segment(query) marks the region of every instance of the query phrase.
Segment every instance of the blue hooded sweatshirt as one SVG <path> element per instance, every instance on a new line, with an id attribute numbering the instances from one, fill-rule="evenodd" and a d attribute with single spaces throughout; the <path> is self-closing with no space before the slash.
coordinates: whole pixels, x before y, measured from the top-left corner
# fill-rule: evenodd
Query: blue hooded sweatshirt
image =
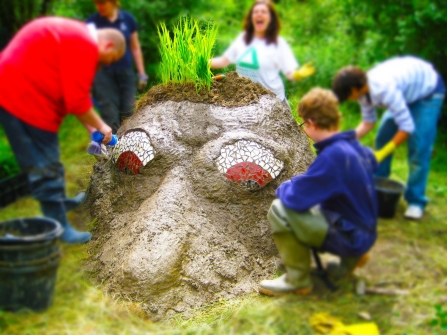
<path id="1" fill-rule="evenodd" d="M 312 207 L 319 204 L 322 211 L 329 223 L 329 230 L 321 249 L 344 257 L 357 257 L 368 251 L 375 241 L 377 236 L 376 229 L 378 209 L 373 173 L 377 166 L 377 162 L 371 150 L 361 145 L 357 139 L 354 131 L 342 132 L 314 144 L 317 151 L 317 157 L 305 173 L 294 177 L 280 185 L 275 194 L 283 203 L 287 207 L 299 212 L 307 211 Z"/>

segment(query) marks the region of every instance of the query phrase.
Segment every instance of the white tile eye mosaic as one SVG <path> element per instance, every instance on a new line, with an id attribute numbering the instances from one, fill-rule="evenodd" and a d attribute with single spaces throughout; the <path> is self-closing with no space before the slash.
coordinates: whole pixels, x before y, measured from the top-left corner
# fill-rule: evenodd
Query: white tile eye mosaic
<path id="1" fill-rule="evenodd" d="M 146 166 L 155 156 L 155 151 L 151 144 L 149 136 L 144 132 L 135 130 L 127 133 L 119 139 L 118 144 L 113 148 L 112 159 L 119 169 L 127 172 L 129 171 L 134 174 L 138 173 L 140 168 Z"/>
<path id="2" fill-rule="evenodd" d="M 217 167 L 220 172 L 224 173 L 227 178 L 233 181 L 241 184 L 251 189 L 258 189 L 263 187 L 269 182 L 277 177 L 284 167 L 284 163 L 275 158 L 273 154 L 270 150 L 265 148 L 255 141 L 240 140 L 238 142 L 226 146 L 221 149 L 221 153 L 216 162 Z"/>

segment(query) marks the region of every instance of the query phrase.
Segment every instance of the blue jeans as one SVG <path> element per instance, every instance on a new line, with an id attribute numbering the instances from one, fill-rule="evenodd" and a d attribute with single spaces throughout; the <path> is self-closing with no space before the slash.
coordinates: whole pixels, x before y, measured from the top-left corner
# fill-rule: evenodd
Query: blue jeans
<path id="1" fill-rule="evenodd" d="M 415 131 L 410 136 L 408 140 L 408 153 L 409 175 L 405 195 L 405 199 L 409 204 L 418 206 L 424 208 L 429 201 L 425 195 L 433 147 L 436 138 L 437 124 L 440 117 L 444 94 L 435 94 L 427 99 L 416 101 L 408 106 L 415 125 Z M 398 130 L 391 111 L 386 111 L 383 116 L 380 125 L 376 138 L 376 148 L 381 148 L 392 139 Z M 390 175 L 391 167 L 392 155 L 382 161 L 376 173 L 377 176 L 387 177 Z"/>
<path id="2" fill-rule="evenodd" d="M 63 166 L 59 159 L 60 153 L 57 133 L 45 131 L 32 126 L 20 120 L 0 107 L 0 123 L 2 124 L 18 163 L 22 171 L 28 173 L 31 192 L 34 198 L 41 202 L 46 201 L 56 202 L 65 200 L 65 193 L 64 170 Z"/>

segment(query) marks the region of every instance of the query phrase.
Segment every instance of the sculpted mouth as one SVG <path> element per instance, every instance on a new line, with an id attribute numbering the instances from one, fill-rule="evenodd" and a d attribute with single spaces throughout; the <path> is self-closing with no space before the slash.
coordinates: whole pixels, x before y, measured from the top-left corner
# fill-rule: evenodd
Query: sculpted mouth
<path id="1" fill-rule="evenodd" d="M 151 144 L 150 139 L 146 132 L 139 130 L 133 130 L 128 132 L 120 138 L 118 144 L 114 147 L 112 155 L 112 160 L 119 170 L 131 174 L 136 174 L 140 172 L 140 169 L 147 165 L 150 161 L 154 159 L 155 151 Z"/>
<path id="2" fill-rule="evenodd" d="M 265 148 L 258 143 L 251 141 L 241 140 L 233 144 L 226 146 L 221 149 L 221 155 L 217 158 L 216 163 L 218 170 L 223 173 L 226 178 L 232 181 L 240 184 L 252 190 L 261 188 L 265 186 L 279 175 L 284 166 L 283 162 L 275 158 L 273 154 L 269 149 Z"/>

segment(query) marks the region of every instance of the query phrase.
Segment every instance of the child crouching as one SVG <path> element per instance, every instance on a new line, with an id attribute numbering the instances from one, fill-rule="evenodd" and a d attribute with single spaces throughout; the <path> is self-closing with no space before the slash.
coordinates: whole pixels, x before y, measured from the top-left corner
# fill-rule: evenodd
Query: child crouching
<path id="1" fill-rule="evenodd" d="M 331 91 L 315 87 L 303 97 L 298 108 L 298 113 L 303 120 L 301 125 L 306 133 L 315 143 L 317 157 L 305 173 L 294 177 L 280 185 L 276 191 L 277 199 L 273 201 L 267 216 L 272 226 L 273 238 L 286 269 L 286 273 L 277 279 L 261 281 L 259 289 L 261 293 L 275 296 L 287 293 L 308 294 L 313 287 L 310 275 L 310 248 L 316 248 L 322 252 L 329 252 L 341 257 L 340 265 L 335 269 L 336 275 L 341 277 L 350 273 L 364 261 L 365 255 L 376 241 L 377 202 L 374 185 L 373 173 L 377 163 L 372 151 L 359 143 L 353 130 L 345 132 L 339 132 L 340 117 L 337 98 Z"/>

